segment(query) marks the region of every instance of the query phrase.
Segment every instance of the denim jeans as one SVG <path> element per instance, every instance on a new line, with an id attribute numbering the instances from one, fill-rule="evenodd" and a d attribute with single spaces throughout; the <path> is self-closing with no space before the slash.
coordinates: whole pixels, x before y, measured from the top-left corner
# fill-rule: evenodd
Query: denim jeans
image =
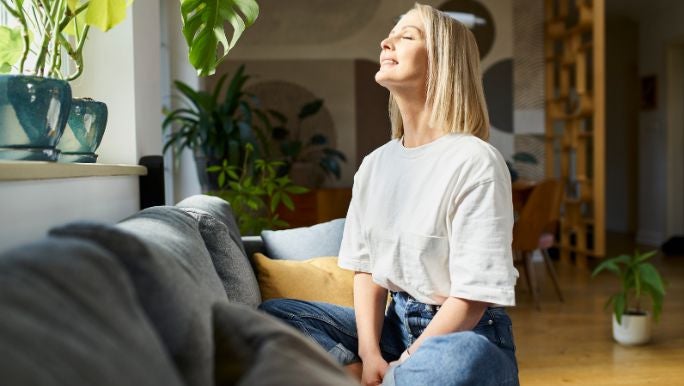
<path id="1" fill-rule="evenodd" d="M 382 385 L 518 385 L 518 373 L 511 321 L 503 308 L 490 306 L 472 331 L 458 332 L 426 339 L 416 351 L 402 364 L 391 366 L 386 373 Z M 259 308 L 293 326 L 314 340 L 326 350 L 342 365 L 360 362 L 354 309 L 325 303 L 283 299 L 265 301 Z M 404 292 L 392 293 L 392 301 L 387 309 L 379 343 L 382 356 L 388 362 L 397 360 L 403 351 L 420 336 L 440 307 L 420 303 Z"/>

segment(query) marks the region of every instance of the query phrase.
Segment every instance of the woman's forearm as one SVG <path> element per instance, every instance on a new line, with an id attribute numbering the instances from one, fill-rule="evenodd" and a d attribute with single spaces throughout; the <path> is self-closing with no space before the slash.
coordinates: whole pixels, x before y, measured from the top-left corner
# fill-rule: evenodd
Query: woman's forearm
<path id="1" fill-rule="evenodd" d="M 473 301 L 454 297 L 449 297 L 441 306 L 425 330 L 420 336 L 409 348 L 411 354 L 413 354 L 427 338 L 446 334 L 454 332 L 472 330 L 477 324 L 482 317 L 489 303 Z"/>
<path id="2" fill-rule="evenodd" d="M 359 347 L 359 356 L 363 359 L 371 356 L 380 355 L 379 343 L 384 319 L 384 315 L 387 299 L 387 290 L 379 286 L 372 281 L 371 275 L 367 273 L 357 272 L 354 276 L 354 305 L 357 328 Z"/>

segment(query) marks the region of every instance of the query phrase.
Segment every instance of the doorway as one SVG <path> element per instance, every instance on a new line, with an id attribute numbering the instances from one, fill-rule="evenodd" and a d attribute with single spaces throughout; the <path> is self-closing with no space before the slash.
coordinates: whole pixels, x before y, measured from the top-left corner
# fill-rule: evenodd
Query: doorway
<path id="1" fill-rule="evenodd" d="M 667 193 L 666 230 L 668 238 L 675 235 L 684 235 L 684 40 L 669 45 L 667 50 L 666 67 L 667 118 Z"/>

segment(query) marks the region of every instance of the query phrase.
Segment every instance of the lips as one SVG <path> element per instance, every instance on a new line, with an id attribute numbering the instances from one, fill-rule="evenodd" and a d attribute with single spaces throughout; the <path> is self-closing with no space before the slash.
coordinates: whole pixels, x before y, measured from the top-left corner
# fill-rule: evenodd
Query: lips
<path id="1" fill-rule="evenodd" d="M 383 58 L 381 58 L 380 62 L 381 66 L 390 65 L 395 65 L 399 63 L 395 60 L 395 59 L 387 57 Z"/>

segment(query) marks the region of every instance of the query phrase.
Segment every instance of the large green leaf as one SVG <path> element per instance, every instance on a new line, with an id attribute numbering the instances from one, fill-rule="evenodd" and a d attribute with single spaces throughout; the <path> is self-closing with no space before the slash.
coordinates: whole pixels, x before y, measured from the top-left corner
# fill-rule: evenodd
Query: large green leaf
<path id="1" fill-rule="evenodd" d="M 197 69 L 200 76 L 207 76 L 213 74 L 217 66 L 234 46 L 245 29 L 253 24 L 258 15 L 259 9 L 255 0 L 181 0 L 181 13 L 183 21 L 183 33 L 189 48 L 189 62 Z M 229 43 L 225 26 L 226 21 L 232 26 L 232 34 Z M 219 44 L 222 48 L 219 53 Z"/>
<path id="2" fill-rule="evenodd" d="M 90 0 L 86 13 L 86 21 L 89 25 L 94 26 L 106 32 L 107 31 L 125 19 L 126 15 L 126 8 L 133 1 L 119 0 Z"/>
<path id="3" fill-rule="evenodd" d="M 665 290 L 661 276 L 653 265 L 649 263 L 644 263 L 639 266 L 639 271 L 642 281 L 660 294 L 665 295 Z"/>
<path id="4" fill-rule="evenodd" d="M 19 27 L 13 29 L 5 26 L 0 26 L 0 73 L 6 73 L 11 71 L 13 65 L 14 65 L 21 59 L 24 47 L 24 43 L 21 35 L 21 31 Z"/>

